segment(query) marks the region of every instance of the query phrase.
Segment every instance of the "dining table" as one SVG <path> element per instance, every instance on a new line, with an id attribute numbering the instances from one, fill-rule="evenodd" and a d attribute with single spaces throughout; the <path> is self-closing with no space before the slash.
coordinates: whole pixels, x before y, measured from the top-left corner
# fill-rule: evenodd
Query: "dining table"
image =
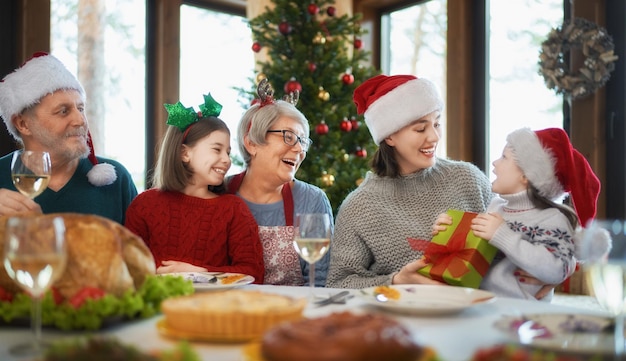
<path id="1" fill-rule="evenodd" d="M 591 296 L 573 296 L 556 294 L 551 303 L 534 300 L 517 299 L 504 297 L 495 297 L 488 302 L 481 302 L 456 312 L 425 314 L 411 314 L 392 312 L 385 308 L 376 307 L 359 296 L 360 290 L 350 290 L 350 297 L 342 302 L 319 306 L 309 301 L 304 311 L 304 317 L 311 318 L 326 316 L 337 312 L 370 313 L 382 313 L 398 321 L 408 329 L 417 343 L 434 349 L 442 361 L 469 361 L 477 350 L 511 342 L 506 333 L 494 326 L 496 322 L 504 317 L 543 313 L 564 313 L 597 315 L 603 312 Z M 182 340 L 169 338 L 159 332 L 157 323 L 165 316 L 159 314 L 147 319 L 133 320 L 112 325 L 100 330 L 87 332 L 63 331 L 44 327 L 43 336 L 44 340 L 51 342 L 83 336 L 87 334 L 113 336 L 142 350 L 150 351 L 174 348 Z M 192 347 L 202 360 L 235 361 L 245 361 L 243 350 L 248 343 L 227 343 L 190 341 Z M 2 325 L 0 329 L 0 361 L 26 360 L 9 355 L 9 347 L 32 336 L 30 328 Z M 310 299 L 310 287 L 304 287 L 248 284 L 238 288 L 245 290 L 254 290 Z M 319 298 L 328 297 L 344 290 L 332 288 L 316 288 L 312 291 Z"/>

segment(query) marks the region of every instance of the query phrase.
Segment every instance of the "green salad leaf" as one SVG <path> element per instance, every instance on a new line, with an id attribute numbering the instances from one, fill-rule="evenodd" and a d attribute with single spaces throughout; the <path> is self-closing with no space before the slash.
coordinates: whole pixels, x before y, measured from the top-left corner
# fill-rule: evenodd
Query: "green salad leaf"
<path id="1" fill-rule="evenodd" d="M 163 300 L 172 297 L 191 294 L 195 291 L 191 282 L 180 277 L 148 275 L 139 290 L 125 292 L 120 298 L 109 294 L 97 299 L 87 299 L 78 309 L 66 302 L 56 305 L 51 291 L 47 292 L 42 300 L 42 325 L 51 326 L 64 330 L 96 330 L 102 328 L 108 322 L 117 322 L 126 320 L 151 317 L 160 312 L 160 305 Z M 0 320 L 9 323 L 16 320 L 30 317 L 31 299 L 25 292 L 16 295 L 11 302 L 0 302 Z"/>

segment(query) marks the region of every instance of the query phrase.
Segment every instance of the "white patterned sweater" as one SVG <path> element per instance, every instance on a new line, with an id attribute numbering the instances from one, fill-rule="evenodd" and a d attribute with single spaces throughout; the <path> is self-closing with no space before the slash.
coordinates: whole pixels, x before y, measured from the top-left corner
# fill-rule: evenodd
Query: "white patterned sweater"
<path id="1" fill-rule="evenodd" d="M 564 281 L 573 270 L 576 264 L 574 253 L 575 248 L 573 238 L 574 230 L 565 216 L 557 208 L 539 209 L 535 208 L 525 191 L 515 194 L 495 197 L 488 210 L 500 213 L 507 222 L 499 227 L 489 242 L 501 251 L 492 264 L 481 284 L 480 288 L 491 291 L 500 296 L 532 299 L 542 286 L 518 282 L 517 278 L 514 273 L 517 268 L 521 268 L 546 284 L 558 284 Z M 540 301 L 551 302 L 553 291 Z"/>
<path id="2" fill-rule="evenodd" d="M 475 212 L 484 212 L 492 197 L 491 186 L 488 178 L 479 168 L 470 163 L 437 158 L 436 165 L 409 175 L 396 178 L 381 177 L 369 172 L 361 185 L 347 196 L 339 209 L 331 245 L 331 258 L 326 287 L 361 288 L 379 285 L 390 284 L 393 276 L 405 265 L 420 258 L 422 251 L 411 248 L 411 239 L 430 241 L 432 226 L 438 215 L 452 209 Z"/>

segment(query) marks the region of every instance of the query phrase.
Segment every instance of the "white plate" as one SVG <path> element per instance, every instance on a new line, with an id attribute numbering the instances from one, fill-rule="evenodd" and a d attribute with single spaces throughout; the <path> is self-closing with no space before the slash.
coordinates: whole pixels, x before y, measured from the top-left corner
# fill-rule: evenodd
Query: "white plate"
<path id="1" fill-rule="evenodd" d="M 237 273 L 211 272 L 180 272 L 164 274 L 162 275 L 179 276 L 192 282 L 195 290 L 220 290 L 233 288 L 249 284 L 254 282 L 255 278 L 249 275 Z"/>
<path id="2" fill-rule="evenodd" d="M 389 286 L 382 286 L 398 291 L 399 296 L 396 300 L 392 299 L 382 302 L 377 299 L 377 294 L 380 286 L 362 289 L 357 293 L 366 303 L 389 311 L 414 315 L 439 315 L 456 313 L 473 306 L 479 304 L 491 302 L 495 299 L 495 295 L 487 291 L 469 288 L 439 285 L 391 285 Z"/>
<path id="3" fill-rule="evenodd" d="M 547 350 L 581 354 L 599 354 L 612 353 L 614 343 L 612 329 L 613 325 L 610 318 L 601 316 L 578 314 L 532 314 L 521 316 L 505 316 L 495 323 L 496 328 L 505 332 L 510 339 L 516 343 Z"/>

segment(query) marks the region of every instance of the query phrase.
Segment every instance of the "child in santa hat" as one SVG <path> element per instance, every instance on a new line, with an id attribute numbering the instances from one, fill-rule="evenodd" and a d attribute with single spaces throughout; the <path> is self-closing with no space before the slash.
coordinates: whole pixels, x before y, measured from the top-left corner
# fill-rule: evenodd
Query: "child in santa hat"
<path id="1" fill-rule="evenodd" d="M 51 55 L 42 52 L 36 54 L 19 68 L 4 77 L 0 83 L 0 114 L 8 131 L 22 148 L 29 150 L 48 151 L 52 162 L 52 172 L 48 188 L 34 201 L 16 191 L 12 182 L 10 168 L 12 153 L 0 158 L 0 209 L 0 215 L 9 215 L 33 212 L 51 213 L 56 212 L 70 212 L 96 214 L 123 223 L 126 209 L 138 192 L 128 171 L 117 162 L 95 156 L 85 113 L 85 93 L 81 84 L 58 59 Z"/>
<path id="2" fill-rule="evenodd" d="M 573 147 L 564 129 L 552 128 L 535 131 L 523 127 L 510 133 L 501 157 L 493 162 L 494 172 L 497 178 L 492 182 L 492 190 L 499 195 L 491 204 L 487 213 L 479 214 L 472 222 L 472 229 L 475 235 L 487 240 L 501 251 L 481 283 L 481 287 L 502 296 L 532 299 L 542 286 L 528 282 L 523 278 L 518 277 L 519 268 L 532 277 L 546 284 L 559 284 L 567 279 L 575 269 L 576 262 L 575 231 L 579 225 L 585 226 L 596 214 L 596 205 L 600 190 L 600 183 L 584 156 Z M 566 194 L 570 195 L 574 208 L 569 207 L 561 202 Z M 554 292 L 553 288 L 550 293 L 540 300 L 550 302 Z M 437 221 L 450 224 L 451 220 L 443 221 L 447 215 L 441 215 Z"/>
<path id="3" fill-rule="evenodd" d="M 435 152 L 441 137 L 440 118 L 444 103 L 432 81 L 410 75 L 380 75 L 364 81 L 355 91 L 354 98 L 359 114 L 364 114 L 364 119 L 374 140 L 379 146 L 373 157 L 372 168 L 358 188 L 348 195 L 339 209 L 331 246 L 331 259 L 326 287 L 359 288 L 395 283 L 438 283 L 416 272 L 425 265 L 421 257 L 431 238 L 431 227 L 437 215 L 451 208 L 479 213 L 485 210 L 492 197 L 489 180 L 482 171 L 470 163 L 437 158 Z"/>

